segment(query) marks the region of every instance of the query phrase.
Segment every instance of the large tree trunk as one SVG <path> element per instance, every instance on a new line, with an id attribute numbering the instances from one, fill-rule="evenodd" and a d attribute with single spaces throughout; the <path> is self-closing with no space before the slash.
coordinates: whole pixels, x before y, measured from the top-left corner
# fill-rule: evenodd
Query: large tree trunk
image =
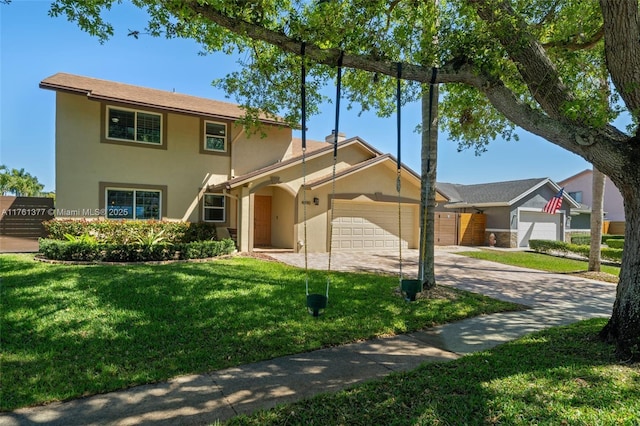
<path id="1" fill-rule="evenodd" d="M 438 84 L 431 86 L 431 92 L 423 91 L 421 106 L 422 110 L 422 145 L 421 156 L 422 160 L 421 173 L 421 186 L 422 190 L 421 199 L 421 222 L 419 275 L 423 280 L 423 290 L 432 289 L 436 284 L 434 269 L 435 221 L 436 170 L 437 162 L 438 125 L 437 121 L 438 113 Z"/>
<path id="2" fill-rule="evenodd" d="M 496 38 L 522 78 L 538 107 L 531 107 L 522 94 L 513 92 L 505 82 L 511 79 L 508 71 L 501 80 L 498 63 L 487 67 L 469 62 L 450 61 L 439 66 L 437 83 L 463 83 L 474 87 L 484 94 L 495 108 L 516 125 L 581 156 L 609 176 L 620 190 L 625 200 L 626 226 L 626 243 L 617 295 L 611 319 L 602 334 L 607 340 L 616 342 L 620 355 L 631 355 L 640 342 L 640 171 L 640 127 L 632 138 L 610 124 L 594 129 L 585 113 L 574 119 L 566 115 L 566 107 L 576 104 L 576 96 L 564 82 L 556 62 L 551 58 L 525 18 L 517 13 L 509 0 L 475 0 L 462 3 L 476 8 L 479 16 L 487 25 L 483 28 Z M 638 70 L 640 66 L 640 14 L 637 0 L 600 0 L 603 20 L 605 56 L 609 76 L 628 111 L 637 119 L 640 108 L 640 87 Z M 221 26 L 241 36 L 264 41 L 297 55 L 300 50 L 300 41 L 295 37 L 223 14 L 220 7 L 196 0 L 185 0 L 177 5 L 170 2 L 165 6 L 176 8 L 178 16 L 191 8 L 193 16 Z M 422 248 L 427 255 L 421 265 L 424 272 L 432 274 L 434 233 L 425 231 L 433 228 L 435 197 L 436 134 L 426 140 L 423 132 L 422 175 L 423 199 L 427 204 L 426 219 L 430 224 L 423 227 Z M 345 67 L 396 76 L 397 64 L 391 58 L 375 59 L 377 55 L 346 52 L 341 48 L 324 49 L 317 45 L 307 44 L 307 59 L 334 67 L 341 58 Z M 426 84 L 431 80 L 430 66 L 403 64 L 403 78 Z M 430 277 L 424 280 L 427 285 L 435 280 Z M 489 54 L 489 66 L 493 60 Z"/>
<path id="3" fill-rule="evenodd" d="M 625 240 L 621 271 L 611 318 L 600 334 L 605 341 L 615 343 L 618 356 L 624 360 L 640 359 L 640 183 L 637 178 L 635 184 L 618 185 L 624 197 L 625 215 L 626 224 L 625 229 Z"/>
<path id="4" fill-rule="evenodd" d="M 588 270 L 591 271 L 600 272 L 601 268 L 601 243 L 602 235 L 603 213 L 604 200 L 605 182 L 605 175 L 594 166 L 592 166 L 592 200 L 590 226 L 590 235 L 591 237 Z"/>

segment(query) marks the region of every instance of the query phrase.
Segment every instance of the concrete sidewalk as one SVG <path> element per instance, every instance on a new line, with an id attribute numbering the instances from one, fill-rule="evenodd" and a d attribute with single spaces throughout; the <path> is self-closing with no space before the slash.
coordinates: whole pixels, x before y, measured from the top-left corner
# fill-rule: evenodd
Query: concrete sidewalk
<path id="1" fill-rule="evenodd" d="M 593 317 L 610 315 L 615 293 L 615 285 L 575 277 L 529 270 L 481 261 L 438 250 L 436 254 L 436 275 L 439 283 L 531 306 L 527 311 L 488 315 L 409 334 L 374 340 L 284 357 L 200 375 L 178 377 L 165 383 L 140 386 L 126 390 L 45 406 L 20 409 L 10 413 L 0 413 L 0 426 L 47 424 L 52 425 L 140 425 L 210 424 L 218 420 L 223 421 L 237 415 L 297 400 L 323 392 L 337 391 L 358 383 L 383 377 L 392 372 L 413 369 L 423 362 L 453 360 L 464 354 L 486 349 L 540 329 Z M 339 270 L 397 273 L 397 255 L 384 254 L 334 254 L 332 269 Z M 417 271 L 417 251 L 408 251 L 402 266 L 408 278 Z M 305 261 L 300 254 L 273 254 L 278 260 L 295 265 Z M 326 269 L 326 255 L 310 255 L 310 268 Z"/>

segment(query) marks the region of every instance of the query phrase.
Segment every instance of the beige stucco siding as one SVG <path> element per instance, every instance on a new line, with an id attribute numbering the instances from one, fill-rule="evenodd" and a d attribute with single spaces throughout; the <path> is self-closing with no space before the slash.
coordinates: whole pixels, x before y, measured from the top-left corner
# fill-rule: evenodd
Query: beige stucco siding
<path id="1" fill-rule="evenodd" d="M 389 162 L 374 165 L 373 166 L 351 175 L 339 181 L 340 192 L 345 193 L 355 193 L 360 192 L 365 193 L 373 193 L 378 192 L 387 195 L 397 197 L 396 178 L 396 173 L 395 164 Z M 408 180 L 405 175 L 401 183 L 401 196 L 420 200 L 420 192 L 419 181 L 415 179 Z"/>
<path id="2" fill-rule="evenodd" d="M 311 253 L 318 252 L 326 252 L 328 246 L 327 223 L 328 213 L 326 206 L 316 206 L 311 203 L 306 206 L 306 243 L 307 251 Z M 298 238 L 297 238 L 299 250 L 304 250 L 305 236 L 304 206 L 301 205 L 298 211 L 298 223 L 297 227 Z M 301 204 L 301 196 L 298 203 Z"/>
<path id="3" fill-rule="evenodd" d="M 292 133 L 291 128 L 264 125 L 257 134 L 248 136 L 245 134 L 233 143 L 233 154 L 232 177 L 240 176 L 271 165 L 291 156 L 292 148 Z M 237 126 L 233 126 L 233 130 L 234 136 L 238 130 Z"/>
<path id="4" fill-rule="evenodd" d="M 312 158 L 307 160 L 306 165 L 306 182 L 308 183 L 320 178 L 323 178 L 332 174 L 333 164 L 333 155 L 325 155 L 318 158 Z M 363 150 L 358 146 L 354 144 L 340 150 L 336 164 L 336 170 L 337 172 L 367 160 L 371 158 L 371 153 Z M 289 168 L 277 174 L 280 179 L 280 181 L 284 183 L 294 191 L 299 191 L 303 184 L 303 180 L 302 165 Z"/>
<path id="5" fill-rule="evenodd" d="M 86 101 L 79 97 L 62 93 L 57 93 L 56 100 L 56 207 L 58 211 L 64 210 L 77 211 L 84 209 L 98 209 L 99 205 L 97 198 L 98 189 L 97 184 L 99 179 L 96 170 L 101 159 L 96 156 L 95 149 L 99 141 L 99 124 L 100 104 Z"/>
<path id="6" fill-rule="evenodd" d="M 162 211 L 163 218 L 180 220 L 201 221 L 200 188 L 226 181 L 230 174 L 230 155 L 200 153 L 202 118 L 193 116 L 169 113 L 164 115 L 166 132 L 166 149 L 153 149 L 137 143 L 115 144 L 101 142 L 104 131 L 101 127 L 101 118 L 104 113 L 99 102 L 89 100 L 82 96 L 58 92 L 57 97 L 56 138 L 56 176 L 57 208 L 74 212 L 98 208 L 104 205 L 104 194 L 99 189 L 100 182 L 114 183 L 118 186 L 137 185 L 166 186 L 166 211 Z M 239 129 L 227 121 L 230 138 L 237 137 L 233 148 L 258 141 L 256 136 L 248 140 L 243 133 L 237 138 Z M 229 209 L 227 222 L 233 226 L 236 212 Z M 288 132 L 277 129 L 278 135 L 284 135 Z M 266 140 L 261 140 L 262 146 L 267 144 Z"/>
<path id="7" fill-rule="evenodd" d="M 273 191 L 272 210 L 272 242 L 274 247 L 283 248 L 295 248 L 294 233 L 294 228 L 290 225 L 294 222 L 295 204 L 295 200 L 294 195 L 279 187 L 275 187 Z"/>

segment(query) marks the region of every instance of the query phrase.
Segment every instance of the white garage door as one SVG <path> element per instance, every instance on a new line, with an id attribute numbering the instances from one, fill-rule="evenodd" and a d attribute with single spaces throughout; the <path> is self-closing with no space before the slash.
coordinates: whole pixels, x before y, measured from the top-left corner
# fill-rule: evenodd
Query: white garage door
<path id="1" fill-rule="evenodd" d="M 371 202 L 335 201 L 332 236 L 332 249 L 336 251 L 358 251 L 394 249 L 398 249 L 399 244 L 398 227 L 398 205 L 391 203 Z M 402 205 L 402 246 L 413 248 L 413 240 L 415 221 L 416 207 L 412 205 Z"/>
<path id="2" fill-rule="evenodd" d="M 557 240 L 561 240 L 560 236 L 561 226 L 560 227 L 561 214 L 556 214 L 552 215 L 547 213 L 535 211 L 519 211 L 518 240 L 519 247 L 527 247 L 530 239 Z"/>

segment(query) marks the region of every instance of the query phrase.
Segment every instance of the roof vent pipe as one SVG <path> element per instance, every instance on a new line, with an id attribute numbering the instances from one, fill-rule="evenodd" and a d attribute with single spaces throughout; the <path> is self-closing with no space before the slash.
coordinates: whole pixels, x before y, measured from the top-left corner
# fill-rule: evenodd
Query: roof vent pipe
<path id="1" fill-rule="evenodd" d="M 334 143 L 335 134 L 335 130 L 332 130 L 331 134 L 325 137 L 325 141 L 328 143 Z M 346 139 L 346 137 L 345 133 L 339 131 L 337 141 L 340 142 Z"/>

